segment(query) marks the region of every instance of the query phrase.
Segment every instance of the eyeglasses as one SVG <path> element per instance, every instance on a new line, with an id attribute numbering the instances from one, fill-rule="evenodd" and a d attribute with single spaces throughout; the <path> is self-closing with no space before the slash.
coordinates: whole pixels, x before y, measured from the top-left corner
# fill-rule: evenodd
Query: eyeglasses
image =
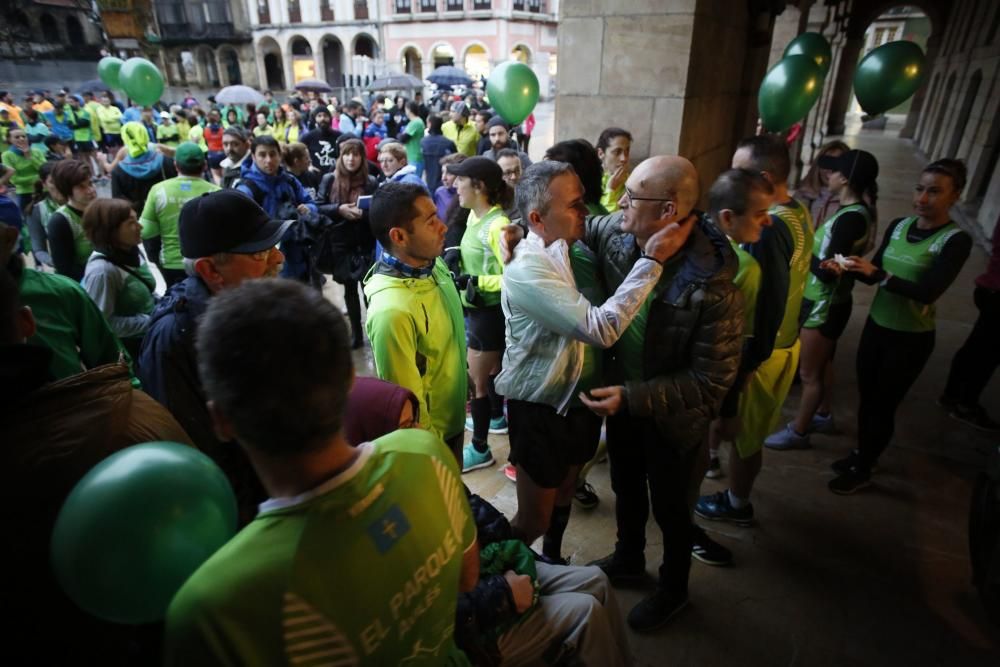
<path id="1" fill-rule="evenodd" d="M 267 260 L 272 252 L 273 248 L 270 248 L 265 250 L 249 253 L 236 253 L 248 257 L 254 260 L 259 262 Z"/>
<path id="2" fill-rule="evenodd" d="M 649 197 L 641 197 L 635 196 L 626 186 L 624 195 L 625 199 L 625 206 L 631 209 L 632 201 L 659 201 L 663 202 L 674 201 L 674 197 L 661 198 Z"/>

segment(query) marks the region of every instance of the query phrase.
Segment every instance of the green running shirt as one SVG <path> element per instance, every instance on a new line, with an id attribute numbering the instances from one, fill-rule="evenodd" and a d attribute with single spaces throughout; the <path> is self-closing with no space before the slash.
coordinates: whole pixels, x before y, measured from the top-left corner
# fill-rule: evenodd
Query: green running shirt
<path id="1" fill-rule="evenodd" d="M 805 291 L 804 297 L 814 304 L 803 326 L 807 328 L 818 328 L 827 321 L 830 305 L 850 302 L 855 278 L 848 271 L 835 280 L 826 284 L 810 272 Z M 867 207 L 861 204 L 854 204 L 841 208 L 817 229 L 813 247 L 813 255 L 820 261 L 831 259 L 829 248 L 839 218 L 846 213 L 860 213 L 867 222 L 867 232 L 853 243 L 849 256 L 862 256 L 868 246 L 873 230 L 871 215 Z"/>
<path id="2" fill-rule="evenodd" d="M 218 191 L 219 187 L 199 177 L 191 177 L 181 175 L 153 185 L 145 202 L 140 221 L 142 228 L 141 238 L 148 239 L 161 236 L 160 266 L 170 269 L 183 269 L 183 259 L 180 248 L 178 225 L 180 210 L 186 202 L 207 193 Z"/>
<path id="3" fill-rule="evenodd" d="M 460 244 L 461 264 L 461 273 L 478 277 L 476 287 L 481 303 L 470 305 L 463 292 L 462 297 L 464 307 L 485 307 L 498 305 L 500 301 L 503 265 L 500 247 L 500 237 L 503 227 L 510 224 L 501 207 L 495 204 L 481 219 L 477 217 L 474 211 L 470 211 L 466 228 Z"/>
<path id="4" fill-rule="evenodd" d="M 744 337 L 752 337 L 754 332 L 754 319 L 756 311 L 757 300 L 761 282 L 761 269 L 757 260 L 735 242 L 730 241 L 738 261 L 738 268 L 733 281 L 743 297 L 744 303 Z"/>

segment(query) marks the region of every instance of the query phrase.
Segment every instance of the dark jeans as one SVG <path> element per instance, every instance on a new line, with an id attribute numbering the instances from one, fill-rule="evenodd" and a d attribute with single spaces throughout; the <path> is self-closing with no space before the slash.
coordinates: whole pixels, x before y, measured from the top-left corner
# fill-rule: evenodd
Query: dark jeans
<path id="1" fill-rule="evenodd" d="M 686 595 L 690 568 L 692 531 L 691 509 L 688 502 L 690 478 L 698 457 L 698 447 L 682 454 L 659 434 L 652 419 L 631 417 L 625 415 L 607 418 L 607 441 L 612 487 L 616 495 L 617 555 L 625 561 L 635 562 L 643 557 L 645 545 L 645 530 L 651 503 L 653 515 L 663 534 L 664 559 L 659 571 L 660 585 L 672 593 Z"/>
<path id="2" fill-rule="evenodd" d="M 935 332 L 904 332 L 881 327 L 869 317 L 863 330 L 856 357 L 857 373 L 860 401 L 858 415 L 858 447 L 862 469 L 870 469 L 888 445 L 893 435 L 895 413 L 913 384 L 927 363 L 935 344 Z"/>
<path id="3" fill-rule="evenodd" d="M 979 316 L 967 340 L 954 356 L 944 394 L 948 397 L 957 400 L 962 406 L 973 407 L 978 405 L 980 396 L 1000 362 L 1000 292 L 977 286 L 974 292 L 974 301 L 980 312 Z"/>

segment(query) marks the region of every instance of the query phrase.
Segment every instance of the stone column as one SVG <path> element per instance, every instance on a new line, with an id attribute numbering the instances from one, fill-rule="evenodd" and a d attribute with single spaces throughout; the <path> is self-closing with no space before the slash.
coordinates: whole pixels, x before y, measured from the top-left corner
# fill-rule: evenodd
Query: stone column
<path id="1" fill-rule="evenodd" d="M 846 41 L 841 51 L 837 69 L 834 91 L 829 110 L 827 135 L 842 135 L 845 129 L 845 117 L 851 100 L 854 75 L 864 43 L 864 34 L 859 35 L 853 34 L 849 29 Z"/>
<path id="2" fill-rule="evenodd" d="M 914 138 L 926 95 L 931 81 L 931 74 L 941 41 L 940 36 L 936 33 L 929 37 L 926 49 L 926 68 L 927 76 L 924 84 L 915 93 L 904 125 L 898 134 L 902 138 Z"/>

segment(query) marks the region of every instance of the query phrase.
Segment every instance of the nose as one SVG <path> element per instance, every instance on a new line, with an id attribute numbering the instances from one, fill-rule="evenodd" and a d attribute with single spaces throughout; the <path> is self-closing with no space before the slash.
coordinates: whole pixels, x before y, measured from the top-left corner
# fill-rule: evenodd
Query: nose
<path id="1" fill-rule="evenodd" d="M 619 208 L 624 209 L 629 208 L 630 204 L 630 200 L 627 192 L 624 192 L 617 202 Z"/>

